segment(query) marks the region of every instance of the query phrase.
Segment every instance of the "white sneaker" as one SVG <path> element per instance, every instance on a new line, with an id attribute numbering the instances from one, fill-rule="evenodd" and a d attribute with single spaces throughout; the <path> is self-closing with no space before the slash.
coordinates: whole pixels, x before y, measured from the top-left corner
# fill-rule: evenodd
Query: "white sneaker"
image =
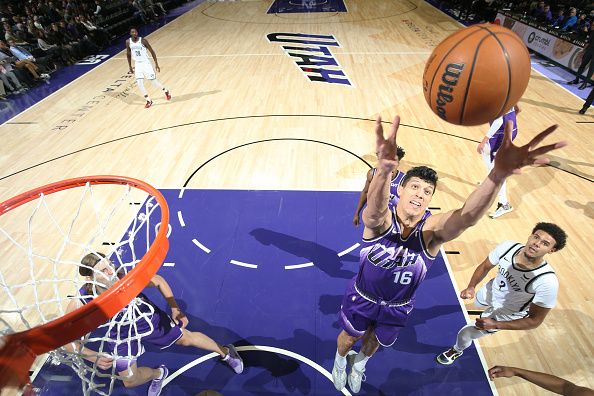
<path id="1" fill-rule="evenodd" d="M 346 368 L 347 367 L 340 369 L 337 364 L 335 359 L 332 373 L 332 377 L 335 388 L 340 391 L 345 387 L 347 380 Z"/>
<path id="2" fill-rule="evenodd" d="M 497 209 L 493 212 L 489 214 L 489 217 L 494 219 L 512 211 L 513 211 L 513 207 L 508 203 L 504 205 L 498 203 Z"/>
<path id="3" fill-rule="evenodd" d="M 354 362 L 357 352 L 353 351 L 349 351 L 347 358 L 347 365 L 351 367 L 350 375 L 349 373 L 348 378 L 348 383 L 351 390 L 355 394 L 359 392 L 361 388 L 361 382 L 366 380 L 365 373 L 364 375 L 365 370 L 361 371 L 357 370 L 354 366 Z"/>

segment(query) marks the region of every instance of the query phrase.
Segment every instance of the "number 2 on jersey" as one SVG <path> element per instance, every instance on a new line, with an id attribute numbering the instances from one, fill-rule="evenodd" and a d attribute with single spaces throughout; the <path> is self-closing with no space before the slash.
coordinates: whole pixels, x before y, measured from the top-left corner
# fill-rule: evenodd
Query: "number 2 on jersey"
<path id="1" fill-rule="evenodd" d="M 408 271 L 404 272 L 395 272 L 394 283 L 399 283 L 403 285 L 407 285 L 411 283 L 413 273 Z"/>

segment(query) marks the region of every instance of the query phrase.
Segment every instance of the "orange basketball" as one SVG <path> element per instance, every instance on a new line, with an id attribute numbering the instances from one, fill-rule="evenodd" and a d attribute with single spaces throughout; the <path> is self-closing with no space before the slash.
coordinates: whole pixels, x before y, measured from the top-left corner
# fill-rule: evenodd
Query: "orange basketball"
<path id="1" fill-rule="evenodd" d="M 423 77 L 423 89 L 426 100 L 433 112 L 443 119 L 453 124 L 469 126 L 483 124 L 501 116 L 517 103 L 527 87 L 530 78 L 531 66 L 528 50 L 520 38 L 512 31 L 499 25 L 479 24 L 462 29 L 449 36 L 436 47 L 427 61 Z"/>

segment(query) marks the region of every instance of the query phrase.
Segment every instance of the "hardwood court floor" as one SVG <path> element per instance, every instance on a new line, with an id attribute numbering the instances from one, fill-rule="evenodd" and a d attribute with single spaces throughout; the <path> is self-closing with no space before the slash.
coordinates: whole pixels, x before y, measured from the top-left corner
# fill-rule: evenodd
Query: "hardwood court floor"
<path id="1" fill-rule="evenodd" d="M 158 55 L 162 71 L 158 78 L 171 90 L 174 99 L 167 103 L 150 84 L 146 85 L 156 104 L 147 111 L 128 71 L 124 51 L 13 120 L 27 124 L 1 126 L 0 201 L 30 188 L 65 178 L 94 174 L 120 174 L 142 179 L 158 187 L 182 187 L 196 167 L 230 148 L 246 145 L 210 162 L 187 186 L 196 188 L 318 190 L 361 190 L 367 168 L 365 163 L 337 148 L 305 141 L 321 141 L 352 152 L 374 164 L 373 119 L 379 114 L 387 121 L 399 113 L 403 124 L 397 141 L 407 150 L 402 169 L 424 163 L 437 169 L 441 182 L 431 206 L 446 209 L 458 207 L 486 173 L 475 148 L 488 127 L 457 127 L 435 117 L 425 104 L 420 81 L 425 61 L 435 44 L 459 27 L 454 21 L 422 1 L 347 0 L 348 14 L 265 14 L 271 1 L 206 2 L 148 37 Z M 570 234 L 567 248 L 549 257 L 561 281 L 558 304 L 541 327 L 532 331 L 504 332 L 480 340 L 488 365 L 505 364 L 553 373 L 594 388 L 594 344 L 590 336 L 594 323 L 594 306 L 590 292 L 594 274 L 590 258 L 590 237 L 593 233 L 594 208 L 592 122 L 593 116 L 576 114 L 583 102 L 535 71 L 521 103 L 518 143 L 523 144 L 544 128 L 555 123 L 561 126 L 552 139 L 565 139 L 571 145 L 551 155 L 554 167 L 528 169 L 508 182 L 508 195 L 516 210 L 497 220 L 486 218 L 455 241 L 446 244 L 445 250 L 461 252 L 449 257 L 459 290 L 465 287 L 475 267 L 497 243 L 509 239 L 524 242 L 536 221 L 554 221 Z M 278 43 L 267 41 L 268 33 L 300 33 L 335 36 L 341 46 L 329 48 L 353 86 L 309 81 Z M 543 394 L 539 389 L 514 378 L 495 382 L 500 395 Z"/>

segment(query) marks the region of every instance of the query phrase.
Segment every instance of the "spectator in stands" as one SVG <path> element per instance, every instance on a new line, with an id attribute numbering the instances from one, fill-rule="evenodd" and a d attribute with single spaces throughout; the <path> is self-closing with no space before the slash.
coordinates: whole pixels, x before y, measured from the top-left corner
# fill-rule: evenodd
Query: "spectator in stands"
<path id="1" fill-rule="evenodd" d="M 562 26 L 560 26 L 560 30 L 566 31 L 570 31 L 577 22 L 577 15 L 576 17 L 577 12 L 576 8 L 570 8 L 569 11 L 569 15 L 565 18 L 563 19 Z"/>
<path id="2" fill-rule="evenodd" d="M 590 25 L 588 38 L 584 50 L 582 54 L 582 59 L 575 79 L 567 83 L 570 84 L 578 84 L 583 73 L 586 67 L 586 65 L 590 64 L 586 78 L 582 84 L 578 89 L 586 89 L 588 81 L 590 81 L 594 72 L 594 64 L 593 60 L 594 54 L 594 24 Z M 586 106 L 589 107 L 590 105 Z"/>
<path id="3" fill-rule="evenodd" d="M 548 5 L 545 5 L 543 14 L 541 16 L 541 21 L 548 24 L 552 23 L 553 19 L 552 13 L 550 9 L 550 5 L 546 4 Z"/>
<path id="4" fill-rule="evenodd" d="M 563 9 L 559 9 L 557 12 L 557 16 L 554 19 L 552 25 L 554 27 L 559 27 L 562 25 L 563 21 L 565 18 Z"/>
<path id="5" fill-rule="evenodd" d="M 145 0 L 146 3 L 146 7 L 150 8 L 154 15 L 160 14 L 161 16 L 165 16 L 167 13 L 162 3 L 163 2 L 155 2 L 152 0 Z"/>
<path id="6" fill-rule="evenodd" d="M 18 68 L 24 68 L 28 70 L 35 80 L 48 80 L 50 76 L 46 73 L 42 73 L 40 67 L 36 64 L 36 60 L 30 52 L 20 46 L 17 45 L 14 40 L 9 40 L 8 43 L 10 52 L 18 59 L 15 62 L 15 66 Z"/>
<path id="7" fill-rule="evenodd" d="M 94 25 L 85 15 L 81 15 L 78 17 L 80 22 L 85 28 L 89 34 L 101 47 L 105 47 L 110 41 L 109 34 L 106 30 Z"/>
<path id="8" fill-rule="evenodd" d="M 574 26 L 572 30 L 578 34 L 581 35 L 585 36 L 588 34 L 590 26 L 590 21 L 586 19 L 586 14 L 580 14 L 576 24 Z"/>
<path id="9" fill-rule="evenodd" d="M 49 57 L 54 61 L 59 63 L 63 66 L 68 65 L 75 63 L 75 61 L 70 55 L 67 49 L 61 47 L 55 44 L 50 44 L 43 30 L 37 30 L 37 41 L 39 49 L 41 50 Z"/>
<path id="10" fill-rule="evenodd" d="M 16 75 L 10 62 L 10 57 L 3 52 L 0 51 L 0 78 L 4 86 L 12 93 L 20 93 L 26 90 L 18 79 Z"/>
<path id="11" fill-rule="evenodd" d="M 147 18 L 146 14 L 144 10 L 138 2 L 137 0 L 128 0 L 128 5 L 130 10 L 136 18 L 140 18 L 141 19 L 143 23 L 147 23 Z"/>
<path id="12" fill-rule="evenodd" d="M 95 0 L 95 11 L 92 13 L 97 17 L 102 16 L 104 13 L 103 7 L 101 5 L 100 0 Z"/>
<path id="13" fill-rule="evenodd" d="M 539 19 L 542 14 L 544 13 L 544 9 L 545 5 L 544 1 L 539 1 L 537 7 L 532 10 L 530 14 L 533 17 L 537 19 Z"/>

